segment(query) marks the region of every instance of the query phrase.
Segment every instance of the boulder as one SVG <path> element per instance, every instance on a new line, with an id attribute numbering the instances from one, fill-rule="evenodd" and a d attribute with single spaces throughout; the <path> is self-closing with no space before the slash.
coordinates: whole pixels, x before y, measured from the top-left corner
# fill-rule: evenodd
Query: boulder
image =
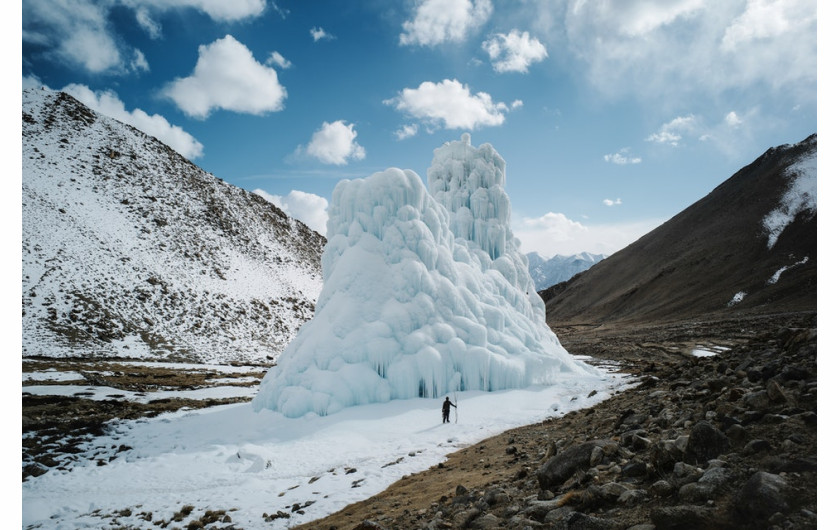
<path id="1" fill-rule="evenodd" d="M 711 509 L 698 506 L 683 505 L 679 506 L 674 506 L 655 508 L 651 513 L 651 518 L 657 530 L 683 530 L 689 528 L 697 530 L 710 530 L 719 528 L 714 513 Z"/>
<path id="2" fill-rule="evenodd" d="M 540 487 L 547 490 L 552 490 L 561 485 L 578 471 L 589 467 L 593 450 L 597 447 L 603 447 L 607 444 L 608 440 L 592 440 L 573 446 L 551 458 L 542 465 L 537 472 L 537 477 Z"/>
<path id="3" fill-rule="evenodd" d="M 570 530 L 623 530 L 623 526 L 616 522 L 608 519 L 593 516 L 579 512 L 572 512 L 562 519 L 563 528 Z"/>
<path id="4" fill-rule="evenodd" d="M 692 427 L 686 449 L 686 461 L 690 463 L 704 463 L 714 458 L 728 450 L 730 446 L 729 441 L 726 435 L 710 423 L 704 420 L 699 422 Z"/>
<path id="5" fill-rule="evenodd" d="M 779 475 L 758 471 L 751 476 L 736 495 L 734 501 L 735 510 L 743 520 L 752 522 L 765 521 L 776 512 L 788 512 L 788 502 L 789 488 L 785 479 Z"/>

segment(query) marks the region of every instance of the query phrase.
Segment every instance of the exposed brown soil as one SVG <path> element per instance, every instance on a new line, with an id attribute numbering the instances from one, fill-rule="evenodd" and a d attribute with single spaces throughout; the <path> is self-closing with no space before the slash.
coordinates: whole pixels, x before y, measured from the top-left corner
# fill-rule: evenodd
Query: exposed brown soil
<path id="1" fill-rule="evenodd" d="M 113 399 L 97 400 L 89 399 L 88 386 L 104 386 L 149 396 L 160 390 L 192 390 L 215 386 L 222 377 L 226 386 L 256 386 L 264 374 L 262 370 L 255 371 L 250 367 L 243 367 L 241 373 L 227 374 L 208 369 L 188 370 L 170 367 L 128 364 L 112 360 L 26 358 L 23 362 L 23 374 L 51 369 L 61 372 L 76 372 L 81 375 L 78 379 L 66 381 L 24 381 L 22 401 L 22 478 L 41 475 L 51 468 L 69 469 L 82 452 L 80 446 L 97 436 L 103 435 L 109 425 L 119 421 L 150 417 L 183 409 L 196 409 L 245 401 L 249 398 L 200 399 L 170 398 L 150 399 L 147 403 L 125 400 L 114 394 Z M 71 396 L 38 396 L 27 393 L 27 387 L 34 384 L 41 385 L 77 385 L 80 389 Z M 116 447 L 106 455 L 97 456 L 97 463 L 103 465 L 128 447 Z"/>

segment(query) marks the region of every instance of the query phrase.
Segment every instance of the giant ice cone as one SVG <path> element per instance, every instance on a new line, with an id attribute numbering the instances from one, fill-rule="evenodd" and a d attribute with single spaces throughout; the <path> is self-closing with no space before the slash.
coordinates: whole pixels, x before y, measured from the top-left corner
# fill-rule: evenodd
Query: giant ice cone
<path id="1" fill-rule="evenodd" d="M 335 187 L 329 213 L 327 243 L 322 259 L 324 285 L 312 320 L 304 325 L 265 377 L 253 402 L 255 409 L 270 408 L 293 418 L 312 412 L 325 416 L 348 406 L 419 397 L 437 398 L 451 392 L 470 390 L 493 391 L 552 383 L 571 372 L 587 376 L 599 375 L 596 370 L 570 357 L 545 322 L 545 308 L 529 275 L 527 263 L 510 228 L 510 202 L 504 190 L 505 162 L 489 143 L 474 148 L 466 135 L 437 149 L 428 174 L 429 192 L 415 172 L 391 168 L 363 179 L 342 181 Z"/>

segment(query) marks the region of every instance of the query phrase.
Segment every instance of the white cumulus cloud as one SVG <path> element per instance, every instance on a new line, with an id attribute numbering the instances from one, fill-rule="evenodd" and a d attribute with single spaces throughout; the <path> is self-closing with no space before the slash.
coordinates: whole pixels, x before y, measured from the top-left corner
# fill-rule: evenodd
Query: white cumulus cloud
<path id="1" fill-rule="evenodd" d="M 642 158 L 631 156 L 630 149 L 626 147 L 621 149 L 616 153 L 604 155 L 604 160 L 611 163 L 619 165 L 634 164 L 642 163 Z"/>
<path id="2" fill-rule="evenodd" d="M 470 130 L 483 126 L 496 126 L 502 124 L 509 109 L 506 104 L 494 102 L 489 94 L 482 92 L 472 94 L 468 86 L 456 80 L 445 80 L 439 83 L 422 82 L 417 89 L 404 88 L 397 97 L 384 101 L 385 104 L 393 106 L 397 109 L 415 118 L 426 121 L 434 126 L 441 125 L 448 129 L 466 129 Z"/>
<path id="3" fill-rule="evenodd" d="M 270 56 L 268 63 L 273 64 L 277 66 L 282 69 L 287 69 L 291 67 L 292 63 L 277 51 L 273 51 Z"/>
<path id="4" fill-rule="evenodd" d="M 150 38 L 154 39 L 158 39 L 162 38 L 163 34 L 162 26 L 152 15 L 149 9 L 145 7 L 139 7 L 136 9 L 135 16 L 136 20 L 140 27 L 146 31 Z"/>
<path id="5" fill-rule="evenodd" d="M 744 122 L 738 115 L 735 111 L 730 111 L 725 117 L 725 123 L 731 127 L 736 127 L 742 124 Z"/>
<path id="6" fill-rule="evenodd" d="M 133 59 L 131 62 L 131 68 L 136 71 L 149 71 L 150 68 L 144 54 L 139 49 L 135 49 Z"/>
<path id="7" fill-rule="evenodd" d="M 545 59 L 548 55 L 546 48 L 536 37 L 531 37 L 527 31 L 513 30 L 507 34 L 497 33 L 483 43 L 482 48 L 488 53 L 495 72 L 513 72 L 526 73 L 531 64 Z"/>
<path id="8" fill-rule="evenodd" d="M 730 52 L 735 51 L 744 46 L 754 42 L 770 42 L 791 32 L 800 29 L 807 29 L 816 19 L 816 12 L 809 9 L 804 9 L 810 2 L 798 0 L 749 0 L 743 13 L 739 16 L 727 27 L 721 42 L 721 48 L 725 51 Z M 801 25 L 805 28 L 796 28 Z"/>
<path id="9" fill-rule="evenodd" d="M 418 131 L 418 126 L 415 124 L 408 124 L 403 126 L 395 132 L 395 134 L 398 140 L 403 140 L 412 137 L 416 135 Z"/>
<path id="10" fill-rule="evenodd" d="M 609 207 L 621 205 L 623 201 L 619 198 L 618 198 L 614 200 L 612 199 L 605 199 L 603 200 L 603 204 Z"/>
<path id="11" fill-rule="evenodd" d="M 163 95 L 171 99 L 183 111 L 191 117 L 203 119 L 216 109 L 252 114 L 261 114 L 266 112 L 282 110 L 287 91 L 278 81 L 276 71 L 272 68 L 256 61 L 250 50 L 230 35 L 228 35 L 210 44 L 199 46 L 199 57 L 193 72 L 189 77 L 175 79 L 162 90 Z"/>
<path id="12" fill-rule="evenodd" d="M 642 236 L 660 225 L 664 221 L 655 219 L 619 224 L 584 224 L 570 219 L 561 213 L 550 212 L 538 218 L 520 218 L 515 216 L 512 225 L 515 236 L 520 240 L 523 252 L 538 252 L 544 256 L 563 255 L 572 255 L 582 252 L 612 254 L 632 243 Z"/>
<path id="13" fill-rule="evenodd" d="M 306 154 L 319 160 L 324 163 L 338 165 L 344 165 L 348 163 L 348 159 L 360 160 L 365 158 L 365 149 L 356 142 L 357 133 L 354 129 L 354 124 L 346 124 L 342 119 L 331 123 L 323 122 L 322 127 L 312 135 L 310 142 L 305 147 Z"/>
<path id="14" fill-rule="evenodd" d="M 288 215 L 304 223 L 311 229 L 326 236 L 328 215 L 328 203 L 327 199 L 315 194 L 293 190 L 286 196 L 270 194 L 262 189 L 255 189 L 253 192 L 279 208 Z"/>
<path id="15" fill-rule="evenodd" d="M 203 145 L 180 127 L 169 123 L 164 117 L 157 114 L 151 115 L 140 109 L 135 109 L 129 112 L 116 93 L 109 91 L 103 91 L 95 92 L 85 85 L 71 84 L 64 87 L 62 91 L 71 95 L 87 106 L 100 113 L 128 124 L 160 140 L 185 157 L 193 160 L 202 156 L 203 152 Z"/>
<path id="16" fill-rule="evenodd" d="M 746 0 L 716 3 L 699 0 L 649 0 L 641 1 L 611 0 L 564 2 L 560 0 L 538 0 L 537 26 L 543 34 L 553 35 L 552 42 L 573 54 L 585 65 L 587 77 L 594 86 L 605 94 L 616 96 L 630 94 L 645 98 L 683 98 L 694 93 L 716 95 L 732 89 L 745 90 L 755 87 L 815 94 L 817 73 L 817 0 Z"/>
<path id="17" fill-rule="evenodd" d="M 177 9 L 193 9 L 203 12 L 216 21 L 231 22 L 260 15 L 266 7 L 266 0 L 119 0 L 28 0 L 22 4 L 22 41 L 43 46 L 46 55 L 59 62 L 82 68 L 88 72 L 96 74 L 104 73 L 121 74 L 148 70 L 148 64 L 144 66 L 145 58 L 138 57 L 138 51 L 128 47 L 116 32 L 109 20 L 115 7 L 133 9 L 137 23 L 152 38 L 162 38 L 162 28 L 154 15 L 165 11 Z"/>
<path id="18" fill-rule="evenodd" d="M 97 73 L 108 71 L 118 71 L 124 64 L 117 41 L 111 33 L 108 21 L 109 6 L 90 0 L 27 0 L 22 7 L 22 41 L 38 44 L 45 47 L 48 55 L 62 62 L 81 67 L 88 72 Z"/>
<path id="19" fill-rule="evenodd" d="M 22 89 L 36 88 L 40 88 L 44 86 L 44 85 L 38 77 L 34 75 L 26 75 L 28 76 L 23 76 L 22 81 Z"/>
<path id="20" fill-rule="evenodd" d="M 658 131 L 649 135 L 646 141 L 663 144 L 668 144 L 674 146 L 678 146 L 683 138 L 683 134 L 686 134 L 695 130 L 697 122 L 695 115 L 688 115 L 675 118 L 669 122 L 662 125 Z"/>
<path id="21" fill-rule="evenodd" d="M 412 19 L 403 23 L 399 41 L 401 45 L 410 45 L 433 46 L 449 42 L 460 42 L 464 40 L 469 32 L 480 27 L 489 19 L 493 9 L 492 3 L 488 0 L 422 0 L 417 6 Z"/>
<path id="22" fill-rule="evenodd" d="M 321 27 L 314 27 L 310 29 L 310 34 L 312 37 L 314 42 L 317 42 L 321 40 L 331 40 L 335 38 L 333 35 L 327 32 Z"/>
<path id="23" fill-rule="evenodd" d="M 161 12 L 169 10 L 190 8 L 203 12 L 217 22 L 233 22 L 261 15 L 266 7 L 266 0 L 238 0 L 234 1 L 228 0 L 122 0 L 121 3 L 137 10 L 144 9 L 148 11 L 155 10 Z"/>

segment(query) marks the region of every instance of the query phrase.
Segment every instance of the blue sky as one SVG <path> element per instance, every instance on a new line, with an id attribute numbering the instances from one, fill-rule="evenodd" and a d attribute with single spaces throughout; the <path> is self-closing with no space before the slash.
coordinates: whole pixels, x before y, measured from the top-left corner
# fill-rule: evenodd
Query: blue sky
<path id="1" fill-rule="evenodd" d="M 363 177 L 391 166 L 413 170 L 424 178 L 435 148 L 469 131 L 474 145 L 490 142 L 507 162 L 507 191 L 511 199 L 513 228 L 525 251 L 537 250 L 545 255 L 617 251 L 699 199 L 771 146 L 800 141 L 817 130 L 817 0 L 670 1 L 584 0 L 322 0 L 300 1 L 274 0 L 25 0 L 22 4 L 22 85 L 66 90 L 90 106 L 158 137 L 211 173 L 236 186 L 260 192 L 312 226 L 323 230 L 331 191 L 340 179 Z"/>

